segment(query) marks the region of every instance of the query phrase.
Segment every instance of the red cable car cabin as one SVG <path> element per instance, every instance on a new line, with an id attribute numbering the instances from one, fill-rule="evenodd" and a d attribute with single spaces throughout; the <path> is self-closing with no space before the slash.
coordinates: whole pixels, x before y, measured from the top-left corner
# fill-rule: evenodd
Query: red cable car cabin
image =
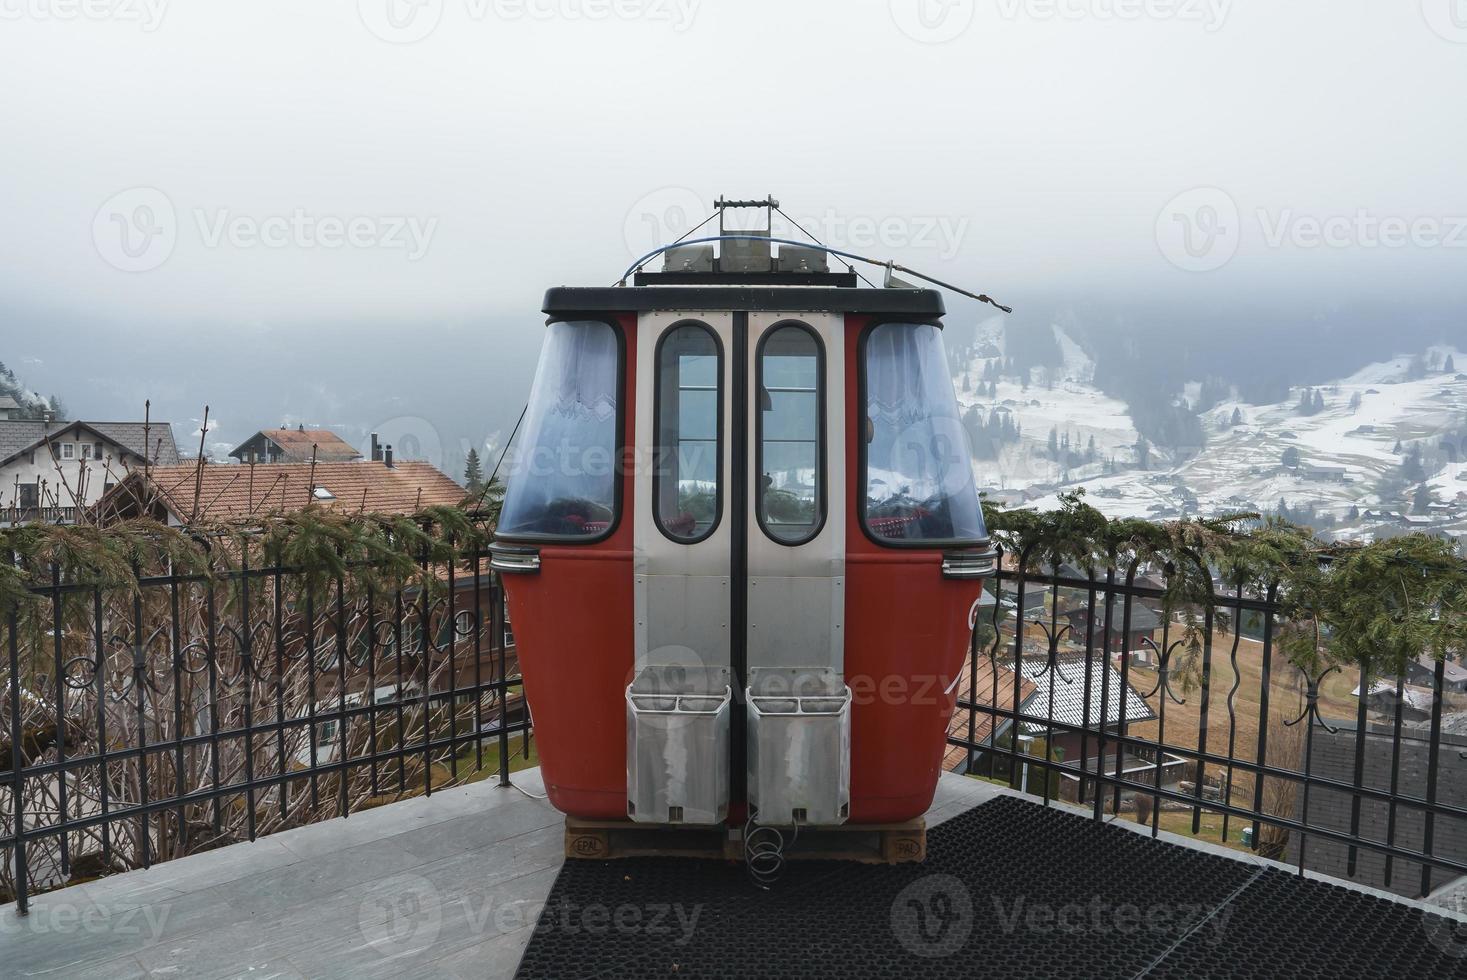
<path id="1" fill-rule="evenodd" d="M 710 244 L 672 247 L 663 273 L 638 273 L 631 287 L 550 289 L 544 302 L 549 326 L 508 482 L 492 562 L 503 575 L 549 801 L 570 816 L 664 824 L 715 824 L 751 814 L 765 825 L 899 822 L 925 813 L 933 798 L 982 578 L 994 568 L 943 343 L 939 293 L 917 288 L 857 289 L 855 274 L 827 271 L 824 251 L 786 245 L 773 257 L 769 243 L 748 235 L 715 259 Z"/>

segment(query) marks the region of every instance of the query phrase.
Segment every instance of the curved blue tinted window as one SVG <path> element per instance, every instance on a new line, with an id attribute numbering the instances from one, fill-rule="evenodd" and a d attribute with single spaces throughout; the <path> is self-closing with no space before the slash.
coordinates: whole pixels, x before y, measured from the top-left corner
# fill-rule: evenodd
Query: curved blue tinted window
<path id="1" fill-rule="evenodd" d="M 976 543 L 986 538 L 967 439 L 960 414 L 939 328 L 922 324 L 885 324 L 872 329 L 866 340 L 864 361 L 868 442 L 865 455 L 865 525 L 877 540 L 904 542 Z"/>
<path id="2" fill-rule="evenodd" d="M 596 321 L 570 321 L 551 324 L 532 385 L 520 446 L 513 454 L 498 529 L 499 534 L 593 539 L 607 532 L 615 521 L 619 347 L 617 337 L 610 325 Z"/>

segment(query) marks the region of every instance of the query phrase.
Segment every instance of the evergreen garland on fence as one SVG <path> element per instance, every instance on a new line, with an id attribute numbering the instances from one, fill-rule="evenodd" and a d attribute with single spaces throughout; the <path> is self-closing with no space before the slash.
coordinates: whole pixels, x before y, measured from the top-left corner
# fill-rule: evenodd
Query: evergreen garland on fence
<path id="1" fill-rule="evenodd" d="M 1375 677 L 1399 675 L 1408 661 L 1426 652 L 1441 660 L 1448 652 L 1467 653 L 1467 563 L 1453 542 L 1419 533 L 1368 544 L 1322 543 L 1309 528 L 1252 514 L 1164 522 L 1108 518 L 1083 501 L 1083 490 L 1061 495 L 1061 506 L 1054 511 L 1007 510 L 983 503 L 988 528 L 1007 554 L 1031 570 L 1068 562 L 1101 581 L 1113 565 L 1122 583 L 1130 569 L 1149 565 L 1167 570 L 1166 613 L 1185 612 L 1188 645 L 1194 652 L 1200 645 L 1198 611 L 1218 603 L 1213 579 L 1264 596 L 1274 593 L 1279 606 L 1277 642 L 1290 660 L 1311 676 L 1333 664 L 1353 664 Z"/>
<path id="2" fill-rule="evenodd" d="M 125 519 L 101 526 L 34 523 L 0 529 L 0 625 L 14 614 L 20 634 L 36 644 L 50 626 L 51 608 L 43 590 L 53 583 L 53 568 L 64 585 L 138 593 L 140 577 L 172 573 L 228 585 L 226 600 L 237 595 L 240 580 L 227 574 L 245 567 L 279 566 L 299 582 L 300 593 L 323 601 L 335 582 L 342 581 L 346 596 L 411 588 L 437 595 L 445 586 L 433 570 L 441 564 L 481 552 L 491 534 L 476 516 L 458 507 L 429 507 L 412 516 L 347 513 L 311 505 L 301 510 L 258 517 L 247 522 L 206 524 L 188 528 L 171 527 L 147 518 Z"/>
<path id="3" fill-rule="evenodd" d="M 1167 568 L 1166 611 L 1184 610 L 1195 646 L 1197 611 L 1215 602 L 1213 578 L 1265 595 L 1274 591 L 1280 606 L 1279 644 L 1290 660 L 1311 674 L 1330 664 L 1355 664 L 1377 677 L 1399 674 L 1407 661 L 1427 651 L 1439 659 L 1451 651 L 1467 651 L 1467 563 L 1452 542 L 1418 534 L 1363 545 L 1322 543 L 1306 528 L 1252 514 L 1165 522 L 1106 518 L 1077 492 L 1061 496 L 1061 507 L 1052 511 L 1007 510 L 983 503 L 988 526 L 1011 560 L 1023 560 L 1031 569 L 1068 562 L 1103 581 L 1106 567 L 1116 566 L 1122 580 L 1130 569 L 1147 565 Z M 368 588 L 442 588 L 431 567 L 483 549 L 491 531 L 478 516 L 458 507 L 431 507 L 412 517 L 347 513 L 314 507 L 237 524 L 178 529 L 144 518 L 97 526 L 32 524 L 0 530 L 0 618 L 16 614 L 23 631 L 35 635 L 46 628 L 46 605 L 33 589 L 50 584 L 54 566 L 65 583 L 136 591 L 138 574 L 178 573 L 214 578 L 248 560 L 253 567 L 274 562 L 302 577 L 307 588 L 320 594 L 339 578 L 354 592 Z"/>

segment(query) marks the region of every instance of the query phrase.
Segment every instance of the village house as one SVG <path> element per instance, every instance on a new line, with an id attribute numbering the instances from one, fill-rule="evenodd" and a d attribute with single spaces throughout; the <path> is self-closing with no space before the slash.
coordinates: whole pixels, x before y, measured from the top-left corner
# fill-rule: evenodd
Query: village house
<path id="1" fill-rule="evenodd" d="M 1128 617 L 1125 598 L 1117 596 L 1112 604 L 1110 620 L 1111 632 L 1107 648 L 1105 634 L 1105 602 L 1103 598 L 1097 601 L 1095 609 L 1096 619 L 1092 629 L 1090 622 L 1090 609 L 1088 605 L 1077 606 L 1063 613 L 1077 642 L 1082 642 L 1089 635 L 1096 649 L 1108 648 L 1112 653 L 1125 653 L 1137 655 L 1145 662 L 1149 661 L 1151 649 L 1145 640 L 1152 639 L 1162 624 L 1162 616 L 1154 607 L 1140 600 L 1131 600 Z"/>
<path id="2" fill-rule="evenodd" d="M 1437 687 L 1435 680 L 1438 661 L 1429 653 L 1408 662 L 1405 679 L 1408 684 L 1421 686 L 1433 690 Z M 1459 663 L 1448 660 L 1443 663 L 1443 687 L 1447 693 L 1467 693 L 1467 668 Z"/>
<path id="3" fill-rule="evenodd" d="M 0 526 L 33 521 L 72 523 L 79 511 L 93 505 L 111 488 L 132 473 L 150 466 L 171 466 L 180 461 L 170 424 L 163 422 L 111 422 L 24 420 L 9 417 L 0 419 Z"/>
<path id="4" fill-rule="evenodd" d="M 1298 474 L 1301 478 L 1316 482 L 1335 482 L 1339 483 L 1348 482 L 1349 472 L 1347 468 L 1343 467 L 1303 463 L 1298 469 Z"/>
<path id="5" fill-rule="evenodd" d="M 346 462 L 362 459 L 362 454 L 335 433 L 325 429 L 308 429 L 298 425 L 296 429 L 286 428 L 262 430 L 250 437 L 228 454 L 243 463 L 283 463 Z"/>

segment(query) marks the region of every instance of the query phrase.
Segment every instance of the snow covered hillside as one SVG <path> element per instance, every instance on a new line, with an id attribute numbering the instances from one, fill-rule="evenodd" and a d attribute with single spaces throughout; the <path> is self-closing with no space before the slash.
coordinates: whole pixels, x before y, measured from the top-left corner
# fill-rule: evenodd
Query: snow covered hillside
<path id="1" fill-rule="evenodd" d="M 1034 370 L 1026 387 L 1010 378 L 993 380 L 993 348 L 1002 349 L 1001 335 L 980 337 L 981 354 L 957 376 L 960 404 L 987 416 L 995 410 L 1011 412 L 1021 438 L 1003 445 L 997 459 L 976 460 L 977 482 L 1002 503 L 1043 508 L 1058 506 L 1058 493 L 1084 486 L 1088 501 L 1111 516 L 1168 517 L 1286 509 L 1289 514 L 1329 528 L 1335 536 L 1368 538 L 1427 528 L 1450 533 L 1467 534 L 1467 352 L 1446 346 L 1369 365 L 1349 377 L 1314 388 L 1292 390 L 1289 401 L 1263 406 L 1227 399 L 1201 415 L 1208 445 L 1199 453 L 1181 460 L 1153 448 L 1143 468 L 1136 447 L 1138 435 L 1124 404 L 1089 385 L 1093 365 L 1076 343 L 1055 327 L 1064 362 L 1062 369 Z M 1055 453 L 1051 431 L 1068 440 L 1069 453 Z M 1178 395 L 1196 399 L 1198 384 Z M 985 371 L 998 389 L 992 397 Z"/>

